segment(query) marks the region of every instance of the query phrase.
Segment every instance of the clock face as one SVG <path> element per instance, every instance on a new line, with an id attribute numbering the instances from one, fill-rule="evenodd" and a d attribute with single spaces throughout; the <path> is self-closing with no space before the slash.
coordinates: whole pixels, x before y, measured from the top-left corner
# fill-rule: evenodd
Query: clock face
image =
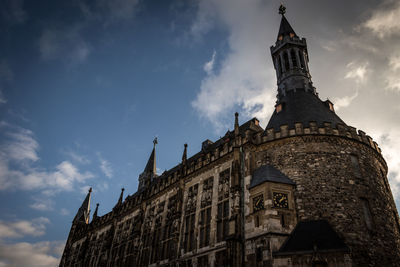
<path id="1" fill-rule="evenodd" d="M 263 195 L 259 195 L 259 196 L 253 198 L 253 208 L 254 212 L 264 209 L 264 204 Z"/>
<path id="2" fill-rule="evenodd" d="M 283 208 L 288 208 L 288 195 L 284 193 L 281 193 L 273 192 L 273 199 L 274 207 Z"/>

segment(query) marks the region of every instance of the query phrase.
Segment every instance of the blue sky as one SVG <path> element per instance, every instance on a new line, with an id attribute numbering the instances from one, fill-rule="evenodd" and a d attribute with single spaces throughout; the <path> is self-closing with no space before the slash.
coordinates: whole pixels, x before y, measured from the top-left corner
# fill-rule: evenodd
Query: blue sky
<path id="1" fill-rule="evenodd" d="M 157 166 L 160 173 L 180 163 L 184 142 L 189 144 L 189 155 L 196 153 L 205 139 L 216 140 L 233 126 L 234 111 L 239 111 L 241 123 L 256 116 L 265 128 L 273 108 L 276 92 L 276 80 L 268 47 L 275 42 L 280 20 L 277 10 L 281 1 L 230 1 L 226 0 L 184 1 L 99 0 L 95 1 L 44 1 L 2 0 L 0 4 L 0 207 L 0 260 L 0 266 L 24 266 L 26 258 L 36 259 L 37 266 L 56 266 L 73 218 L 89 187 L 93 186 L 92 209 L 98 201 L 100 215 L 110 212 L 123 186 L 126 194 L 132 194 L 137 190 L 138 178 L 151 152 L 153 137 L 158 137 Z M 307 37 L 309 47 L 311 75 L 322 100 L 329 98 L 334 102 L 337 112 L 346 123 L 366 131 L 380 144 L 389 166 L 389 179 L 397 202 L 400 186 L 400 128 L 399 123 L 400 79 L 399 26 L 395 19 L 400 13 L 398 1 L 360 1 L 285 1 L 288 19 L 299 36 Z"/>

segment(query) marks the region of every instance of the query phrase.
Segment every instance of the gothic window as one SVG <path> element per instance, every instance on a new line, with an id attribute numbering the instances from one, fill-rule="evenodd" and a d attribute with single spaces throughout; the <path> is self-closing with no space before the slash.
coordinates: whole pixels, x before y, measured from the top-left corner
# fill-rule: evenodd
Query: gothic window
<path id="1" fill-rule="evenodd" d="M 363 212 L 365 223 L 368 229 L 371 230 L 373 229 L 373 224 L 372 215 L 369 204 L 368 200 L 365 198 L 360 198 L 362 205 Z"/>
<path id="2" fill-rule="evenodd" d="M 188 199 L 186 205 L 185 225 L 184 242 L 184 247 L 186 252 L 193 250 L 196 246 L 196 237 L 194 236 L 195 228 L 195 224 L 196 206 L 197 202 L 198 184 L 195 185 L 189 188 L 188 193 Z"/>
<path id="3" fill-rule="evenodd" d="M 228 235 L 229 229 L 229 199 L 218 204 L 217 223 L 217 242 L 223 241 Z"/>
<path id="4" fill-rule="evenodd" d="M 300 66 L 303 70 L 305 67 L 303 54 L 299 49 L 298 54 L 300 61 Z"/>
<path id="5" fill-rule="evenodd" d="M 280 76 L 282 73 L 282 69 L 280 55 L 277 55 L 276 59 L 277 71 Z"/>
<path id="6" fill-rule="evenodd" d="M 290 53 L 292 62 L 292 66 L 294 67 L 298 67 L 297 63 L 297 59 L 295 51 L 292 49 L 291 49 Z"/>
<path id="7" fill-rule="evenodd" d="M 288 52 L 286 50 L 284 53 L 284 57 L 285 71 L 289 71 L 290 67 L 289 62 Z"/>
<path id="8" fill-rule="evenodd" d="M 284 214 L 281 214 L 281 219 L 280 217 L 281 222 L 281 226 L 284 227 L 286 227 L 286 223 L 285 216 Z"/>
<path id="9" fill-rule="evenodd" d="M 359 159 L 358 156 L 354 155 L 350 155 L 351 159 L 351 162 L 353 167 L 354 175 L 359 178 L 361 177 L 361 171 L 359 163 Z"/>
<path id="10" fill-rule="evenodd" d="M 178 231 L 178 227 L 179 223 L 178 220 L 180 219 L 177 215 L 176 211 L 177 207 L 177 195 L 173 195 L 175 196 L 170 197 L 168 201 L 167 217 L 165 223 L 162 240 L 162 244 L 161 259 L 175 258 L 176 245 L 176 241 L 174 239 L 174 233 Z"/>
<path id="11" fill-rule="evenodd" d="M 204 181 L 203 186 L 203 190 L 201 202 L 201 206 L 202 210 L 200 212 L 199 226 L 200 228 L 200 247 L 203 247 L 209 245 L 210 235 L 211 212 L 212 195 L 213 183 L 213 177 L 211 177 Z"/>
<path id="12" fill-rule="evenodd" d="M 229 225 L 229 188 L 230 172 L 229 168 L 219 174 L 218 198 L 217 213 L 217 242 L 223 241 L 227 237 L 228 233 Z"/>

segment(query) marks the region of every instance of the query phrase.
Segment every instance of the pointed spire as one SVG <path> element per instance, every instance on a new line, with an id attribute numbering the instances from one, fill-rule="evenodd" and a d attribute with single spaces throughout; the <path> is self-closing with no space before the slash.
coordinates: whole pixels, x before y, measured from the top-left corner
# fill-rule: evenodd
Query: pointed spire
<path id="1" fill-rule="evenodd" d="M 289 36 L 290 38 L 297 37 L 297 35 L 289 23 L 284 15 L 286 12 L 286 7 L 281 4 L 279 8 L 279 14 L 283 15 L 282 16 L 281 22 L 278 34 L 278 41 L 281 41 L 285 38 L 283 37 Z"/>
<path id="2" fill-rule="evenodd" d="M 123 200 L 123 194 L 125 189 L 123 188 L 121 188 L 121 191 L 119 199 L 117 205 L 121 205 Z"/>
<path id="3" fill-rule="evenodd" d="M 187 157 L 187 146 L 188 146 L 186 142 L 184 145 L 184 149 L 182 157 L 182 162 L 183 164 L 186 163 Z"/>
<path id="4" fill-rule="evenodd" d="M 150 174 L 154 176 L 156 175 L 156 152 L 155 147 L 156 149 L 156 144 L 158 144 L 158 141 L 157 136 L 153 141 L 153 149 L 148 161 L 144 170 L 144 173 L 146 173 Z"/>
<path id="5" fill-rule="evenodd" d="M 83 222 L 87 224 L 89 223 L 90 211 L 90 203 L 92 188 L 90 187 L 89 191 L 77 213 L 72 223 Z"/>
<path id="6" fill-rule="evenodd" d="M 98 211 L 99 203 L 97 203 L 96 206 L 96 208 L 94 212 L 92 220 L 96 219 L 98 216 Z"/>
<path id="7" fill-rule="evenodd" d="M 239 134 L 239 125 L 238 118 L 239 114 L 237 111 L 235 114 L 235 119 L 234 130 L 235 136 L 238 136 Z"/>

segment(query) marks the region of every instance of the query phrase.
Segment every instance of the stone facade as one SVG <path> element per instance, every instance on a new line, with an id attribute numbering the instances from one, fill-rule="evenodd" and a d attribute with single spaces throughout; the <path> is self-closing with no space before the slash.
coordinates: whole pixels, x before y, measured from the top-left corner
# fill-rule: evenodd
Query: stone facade
<path id="1" fill-rule="evenodd" d="M 306 41 L 302 38 L 296 47 L 297 36 L 288 24 L 281 7 L 282 21 L 277 43 L 271 51 L 276 62 L 279 90 L 277 105 L 268 127 L 264 130 L 255 118 L 239 126 L 237 113 L 235 118 L 234 131 L 228 131 L 225 136 L 215 142 L 205 141 L 200 152 L 187 159 L 187 144 L 180 164 L 158 176 L 155 172 L 155 143 L 149 161 L 140 177 L 140 184 L 137 192 L 124 198 L 122 190 L 119 200 L 111 212 L 99 217 L 97 208 L 90 222 L 89 217 L 91 190 L 87 196 L 73 222 L 61 261 L 60 266 L 252 266 L 398 266 L 400 261 L 400 225 L 397 211 L 387 178 L 387 165 L 377 144 L 365 133 L 345 124 L 334 112 L 333 103 L 320 101 L 312 85 L 307 68 L 300 69 L 308 61 L 306 56 L 300 60 L 301 53 L 295 54 L 298 61 L 286 65 L 294 73 L 299 69 L 298 75 L 301 82 L 295 79 L 296 75 L 283 74 L 286 56 L 282 54 L 295 48 L 306 53 Z M 306 120 L 313 114 L 302 109 L 305 120 L 293 119 L 291 96 L 320 105 L 319 109 L 328 115 L 318 114 L 314 120 Z M 292 43 L 286 52 L 285 41 Z"/>

